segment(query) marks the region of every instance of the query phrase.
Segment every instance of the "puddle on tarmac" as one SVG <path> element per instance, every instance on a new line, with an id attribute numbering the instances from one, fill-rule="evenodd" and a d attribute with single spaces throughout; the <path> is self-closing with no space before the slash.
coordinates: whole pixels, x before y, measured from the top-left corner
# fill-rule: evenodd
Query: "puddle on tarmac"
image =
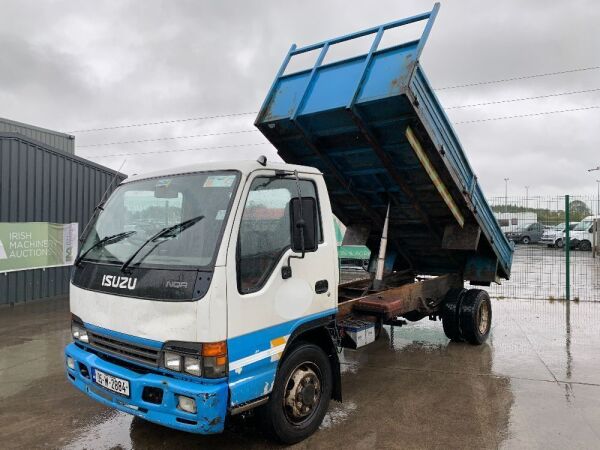
<path id="1" fill-rule="evenodd" d="M 133 447 L 130 435 L 130 428 L 133 416 L 117 411 L 110 411 L 97 418 L 103 421 L 83 428 L 80 436 L 62 448 L 66 450 L 83 450 L 81 449 L 95 450 L 119 448 L 129 449 Z"/>
<path id="2" fill-rule="evenodd" d="M 95 418 L 100 421 L 83 427 L 78 436 L 62 448 L 66 450 L 80 450 L 85 449 L 89 450 L 128 449 L 137 447 L 131 437 L 132 426 L 133 416 L 117 411 L 109 411 Z M 352 401 L 346 401 L 343 403 L 331 402 L 330 407 L 320 427 L 322 429 L 330 429 L 348 420 L 357 409 L 357 404 Z M 253 421 L 251 426 L 257 426 Z"/>
<path id="3" fill-rule="evenodd" d="M 356 403 L 352 401 L 346 401 L 343 403 L 330 403 L 329 410 L 325 416 L 321 425 L 320 424 L 320 429 L 328 429 L 345 421 L 356 411 L 357 407 Z"/>

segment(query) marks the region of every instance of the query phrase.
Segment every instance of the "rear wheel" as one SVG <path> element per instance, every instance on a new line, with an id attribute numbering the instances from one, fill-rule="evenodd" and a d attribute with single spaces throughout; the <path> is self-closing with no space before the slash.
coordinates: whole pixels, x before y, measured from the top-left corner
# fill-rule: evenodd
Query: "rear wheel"
<path id="1" fill-rule="evenodd" d="M 558 248 L 562 248 L 564 245 L 563 241 L 561 238 L 556 240 L 555 245 Z"/>
<path id="2" fill-rule="evenodd" d="M 460 306 L 459 318 L 461 334 L 465 340 L 474 345 L 479 345 L 483 343 L 487 340 L 491 329 L 492 315 L 491 301 L 487 292 L 479 289 L 471 289 L 466 292 Z"/>
<path id="3" fill-rule="evenodd" d="M 529 244 L 531 242 L 530 237 L 526 236 L 524 236 L 521 240 L 522 243 L 525 244 Z"/>
<path id="4" fill-rule="evenodd" d="M 328 357 L 320 347 L 312 344 L 300 344 L 289 353 L 281 364 L 277 372 L 275 384 L 268 403 L 261 408 L 260 414 L 263 425 L 268 434 L 285 444 L 293 444 L 301 441 L 315 432 L 321 423 L 327 410 L 332 393 L 333 381 L 331 365 Z"/>
<path id="5" fill-rule="evenodd" d="M 445 335 L 451 340 L 457 342 L 462 342 L 463 340 L 461 333 L 459 321 L 459 313 L 462 301 L 466 290 L 461 288 L 456 288 L 449 290 L 445 297 L 442 309 L 442 322 Z"/>
<path id="6" fill-rule="evenodd" d="M 579 243 L 579 249 L 583 251 L 590 251 L 592 247 L 591 243 L 589 241 L 585 240 L 584 240 Z"/>

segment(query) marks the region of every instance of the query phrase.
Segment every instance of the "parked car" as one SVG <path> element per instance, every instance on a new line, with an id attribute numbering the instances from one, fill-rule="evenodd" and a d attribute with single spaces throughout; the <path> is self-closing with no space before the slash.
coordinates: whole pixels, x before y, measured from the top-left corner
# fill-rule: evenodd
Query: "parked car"
<path id="1" fill-rule="evenodd" d="M 545 244 L 549 247 L 563 248 L 564 244 L 564 240 L 563 237 L 565 229 L 565 223 L 563 222 L 549 229 L 545 230 L 540 240 L 540 244 Z M 573 230 L 575 226 L 579 224 L 579 222 L 570 222 L 569 226 L 570 230 Z"/>
<path id="2" fill-rule="evenodd" d="M 535 243 L 539 242 L 546 228 L 543 224 L 537 222 L 519 227 L 514 231 L 506 232 L 506 237 L 516 243 L 521 243 L 526 244 Z"/>
<path id="3" fill-rule="evenodd" d="M 600 219 L 600 216 L 586 216 L 570 233 L 570 244 L 571 248 L 576 248 L 580 250 L 586 251 L 590 251 L 592 248 L 592 243 L 593 239 L 592 235 L 593 231 L 593 223 L 594 219 Z"/>

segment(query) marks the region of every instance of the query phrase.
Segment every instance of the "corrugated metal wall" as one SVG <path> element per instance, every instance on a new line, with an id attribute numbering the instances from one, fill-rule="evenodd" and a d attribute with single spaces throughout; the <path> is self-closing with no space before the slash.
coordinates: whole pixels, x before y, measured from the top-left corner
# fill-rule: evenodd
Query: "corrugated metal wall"
<path id="1" fill-rule="evenodd" d="M 42 222 L 65 223 L 78 222 L 80 233 L 112 180 L 115 172 L 102 166 L 53 148 L 30 142 L 25 137 L 12 133 L 0 133 L 0 222 Z M 5 273 L 0 273 L 0 304 L 18 303 L 41 298 L 68 294 L 70 267 L 62 267 Z M 124 177 L 119 175 L 115 185 Z"/>
<path id="2" fill-rule="evenodd" d="M 3 118 L 0 118 L 0 132 L 14 132 L 33 139 L 54 148 L 65 151 L 71 154 L 75 154 L 74 143 L 75 143 L 74 136 L 18 122 Z"/>

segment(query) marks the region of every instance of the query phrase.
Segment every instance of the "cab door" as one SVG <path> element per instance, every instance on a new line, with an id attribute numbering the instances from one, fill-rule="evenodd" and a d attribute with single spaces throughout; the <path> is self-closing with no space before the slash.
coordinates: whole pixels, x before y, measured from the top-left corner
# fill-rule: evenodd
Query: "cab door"
<path id="1" fill-rule="evenodd" d="M 282 176 L 269 169 L 255 172 L 248 178 L 236 216 L 228 251 L 227 278 L 228 339 L 230 369 L 231 403 L 235 405 L 268 394 L 272 388 L 278 361 L 291 334 L 295 329 L 304 324 L 329 320 L 336 312 L 338 275 L 337 266 L 337 250 L 329 201 L 326 195 L 325 185 L 320 174 L 298 174 L 298 180 L 292 175 Z M 288 257 L 300 255 L 291 251 L 290 200 L 299 194 L 303 197 L 315 197 L 318 211 L 318 246 L 316 251 L 308 253 L 301 259 Z M 282 268 L 290 263 L 291 277 L 282 276 Z"/>

